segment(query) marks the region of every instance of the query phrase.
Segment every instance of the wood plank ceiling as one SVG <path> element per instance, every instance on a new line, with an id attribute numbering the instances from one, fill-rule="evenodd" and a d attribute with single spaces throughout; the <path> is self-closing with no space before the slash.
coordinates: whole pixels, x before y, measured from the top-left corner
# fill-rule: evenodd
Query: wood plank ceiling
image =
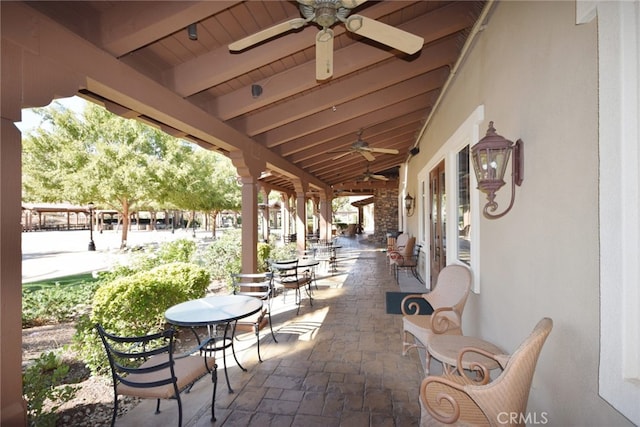
<path id="1" fill-rule="evenodd" d="M 285 33 L 240 52 L 229 52 L 228 44 L 284 21 L 301 17 L 299 6 L 295 1 L 204 1 L 200 2 L 34 1 L 27 4 L 87 40 L 114 58 L 162 85 L 211 115 L 214 119 L 225 123 L 335 189 L 366 193 L 384 181 L 363 178 L 366 171 L 397 180 L 398 167 L 405 161 L 442 89 L 483 6 L 484 1 L 377 1 L 369 0 L 351 11 L 425 38 L 423 48 L 415 55 L 408 55 L 347 31 L 343 23 L 334 24 L 334 76 L 324 82 L 315 79 L 315 38 L 320 28 L 313 23 Z M 359 153 L 349 151 L 359 132 L 370 147 L 399 150 L 398 155 L 373 153 L 375 160 L 369 161 Z M 262 180 L 277 189 L 293 192 L 293 183 L 281 171 L 267 167 Z M 187 27 L 194 22 L 197 26 L 197 40 L 189 39 Z M 262 94 L 252 97 L 252 85 L 261 85 Z"/>

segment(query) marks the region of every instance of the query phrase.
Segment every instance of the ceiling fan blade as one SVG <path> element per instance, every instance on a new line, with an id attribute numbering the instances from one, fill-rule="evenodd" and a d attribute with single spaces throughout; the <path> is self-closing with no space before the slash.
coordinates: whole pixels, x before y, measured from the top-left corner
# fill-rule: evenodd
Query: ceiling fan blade
<path id="1" fill-rule="evenodd" d="M 399 154 L 399 150 L 395 149 L 375 148 L 371 147 L 373 148 L 369 148 L 369 151 L 372 152 L 376 153 L 393 154 Z"/>
<path id="2" fill-rule="evenodd" d="M 316 37 L 316 80 L 325 80 L 329 78 L 333 75 L 333 30 L 326 28 L 320 31 L 319 31 Z"/>
<path id="3" fill-rule="evenodd" d="M 369 179 L 369 175 L 365 175 L 363 179 L 363 181 L 368 181 Z"/>
<path id="4" fill-rule="evenodd" d="M 382 175 L 374 175 L 376 174 L 370 176 L 375 179 L 384 181 L 388 181 L 388 178 Z"/>
<path id="5" fill-rule="evenodd" d="M 287 21 L 265 29 L 239 40 L 229 44 L 228 47 L 230 51 L 240 51 L 273 37 L 291 30 L 300 28 L 306 24 L 307 20 L 300 18 L 297 18 Z"/>
<path id="6" fill-rule="evenodd" d="M 413 54 L 419 51 L 425 42 L 423 38 L 386 24 L 360 15 L 352 15 L 346 19 L 345 25 L 347 29 L 352 32 L 409 54 Z"/>
<path id="7" fill-rule="evenodd" d="M 346 156 L 351 153 L 350 152 L 349 150 L 348 152 L 347 152 L 340 154 L 339 155 L 332 158 L 330 159 L 332 160 L 336 160 Z"/>
<path id="8" fill-rule="evenodd" d="M 375 160 L 375 158 L 369 151 L 365 150 L 361 150 L 359 151 L 362 156 L 365 157 L 366 160 L 370 161 L 370 162 Z"/>

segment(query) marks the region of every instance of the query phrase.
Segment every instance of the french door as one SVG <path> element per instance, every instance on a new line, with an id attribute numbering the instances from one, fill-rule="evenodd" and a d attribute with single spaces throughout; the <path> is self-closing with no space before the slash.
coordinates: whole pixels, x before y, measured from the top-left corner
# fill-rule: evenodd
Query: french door
<path id="1" fill-rule="evenodd" d="M 429 190 L 430 194 L 430 290 L 436 283 L 440 270 L 446 266 L 446 204 L 445 169 L 445 165 L 444 160 L 429 172 L 430 180 Z"/>

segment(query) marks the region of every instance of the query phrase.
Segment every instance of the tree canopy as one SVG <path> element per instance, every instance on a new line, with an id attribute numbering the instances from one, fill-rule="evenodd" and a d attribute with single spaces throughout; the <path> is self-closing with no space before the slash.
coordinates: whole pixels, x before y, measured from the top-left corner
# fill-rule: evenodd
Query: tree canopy
<path id="1" fill-rule="evenodd" d="M 220 210 L 234 210 L 240 207 L 240 190 L 236 183 L 236 172 L 229 159 L 217 153 L 205 150 L 171 136 L 158 129 L 135 120 L 121 118 L 96 105 L 88 104 L 81 117 L 55 102 L 48 107 L 35 110 L 42 118 L 42 125 L 23 139 L 23 200 L 27 202 L 67 202 L 79 204 L 94 202 L 97 208 L 117 210 L 123 218 L 122 245 L 126 244 L 130 212 L 146 209 L 179 209 L 217 214 Z"/>

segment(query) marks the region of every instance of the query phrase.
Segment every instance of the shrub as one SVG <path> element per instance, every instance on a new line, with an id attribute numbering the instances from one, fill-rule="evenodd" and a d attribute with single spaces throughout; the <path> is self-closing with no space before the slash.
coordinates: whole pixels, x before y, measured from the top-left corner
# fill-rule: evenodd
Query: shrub
<path id="1" fill-rule="evenodd" d="M 157 252 L 157 258 L 160 263 L 181 262 L 191 262 L 196 249 L 196 243 L 194 240 L 184 239 L 180 239 L 162 244 Z"/>
<path id="2" fill-rule="evenodd" d="M 287 260 L 294 259 L 298 257 L 297 252 L 297 247 L 296 243 L 291 243 L 281 246 L 276 246 L 272 248 L 270 255 L 272 260 L 277 261 Z"/>
<path id="3" fill-rule="evenodd" d="M 159 266 L 147 271 L 142 271 L 129 276 L 118 278 L 99 287 L 93 298 L 93 311 L 90 317 L 83 318 L 78 323 L 74 341 L 76 347 L 82 355 L 83 359 L 94 373 L 105 373 L 108 367 L 102 344 L 94 328 L 95 323 L 100 323 L 108 331 L 117 335 L 128 336 L 138 336 L 158 331 L 165 326 L 164 312 L 171 306 L 187 300 L 203 297 L 210 282 L 210 275 L 206 270 L 194 264 L 182 263 L 178 262 Z"/>
<path id="4" fill-rule="evenodd" d="M 197 262 L 208 270 L 212 279 L 225 281 L 230 284 L 232 274 L 241 272 L 241 230 L 228 230 L 218 239 L 212 242 L 203 252 Z"/>
<path id="5" fill-rule="evenodd" d="M 196 244 L 193 240 L 187 239 L 179 239 L 177 240 L 163 243 L 158 247 L 150 246 L 138 252 L 131 253 L 131 259 L 128 264 L 115 266 L 108 272 L 100 273 L 100 278 L 104 281 L 111 281 L 117 278 L 131 275 L 141 271 L 147 271 L 158 266 L 175 262 L 182 262 L 186 263 L 191 262 L 196 251 Z"/>
<path id="6" fill-rule="evenodd" d="M 23 394 L 26 400 L 29 426 L 56 426 L 56 411 L 63 404 L 73 399 L 78 387 L 67 385 L 60 387 L 69 370 L 69 366 L 62 363 L 59 357 L 54 352 L 47 352 L 40 355 L 33 364 L 26 368 L 23 374 Z M 52 403 L 50 411 L 46 412 L 44 406 L 46 401 Z"/>
<path id="7" fill-rule="evenodd" d="M 269 261 L 272 249 L 272 247 L 270 244 L 260 242 L 257 247 L 258 267 L 258 272 L 264 272 L 269 270 L 268 259 Z"/>
<path id="8" fill-rule="evenodd" d="M 197 262 L 204 267 L 210 272 L 212 279 L 226 282 L 230 287 L 232 282 L 231 275 L 241 272 L 241 258 L 242 254 L 241 239 L 241 230 L 228 230 L 218 239 L 205 248 L 202 254 L 198 258 Z M 287 254 L 288 258 L 295 257 L 296 249 L 295 243 L 284 250 L 271 243 L 259 242 L 257 245 L 257 268 L 258 272 L 269 271 L 268 259 L 274 258 L 273 254 Z"/>
<path id="9" fill-rule="evenodd" d="M 29 327 L 45 324 L 71 321 L 76 319 L 88 310 L 87 302 L 91 300 L 95 290 L 99 287 L 99 282 L 88 283 L 82 282 L 74 285 L 61 285 L 59 282 L 52 286 L 33 291 L 23 289 L 22 296 L 22 328 Z"/>

